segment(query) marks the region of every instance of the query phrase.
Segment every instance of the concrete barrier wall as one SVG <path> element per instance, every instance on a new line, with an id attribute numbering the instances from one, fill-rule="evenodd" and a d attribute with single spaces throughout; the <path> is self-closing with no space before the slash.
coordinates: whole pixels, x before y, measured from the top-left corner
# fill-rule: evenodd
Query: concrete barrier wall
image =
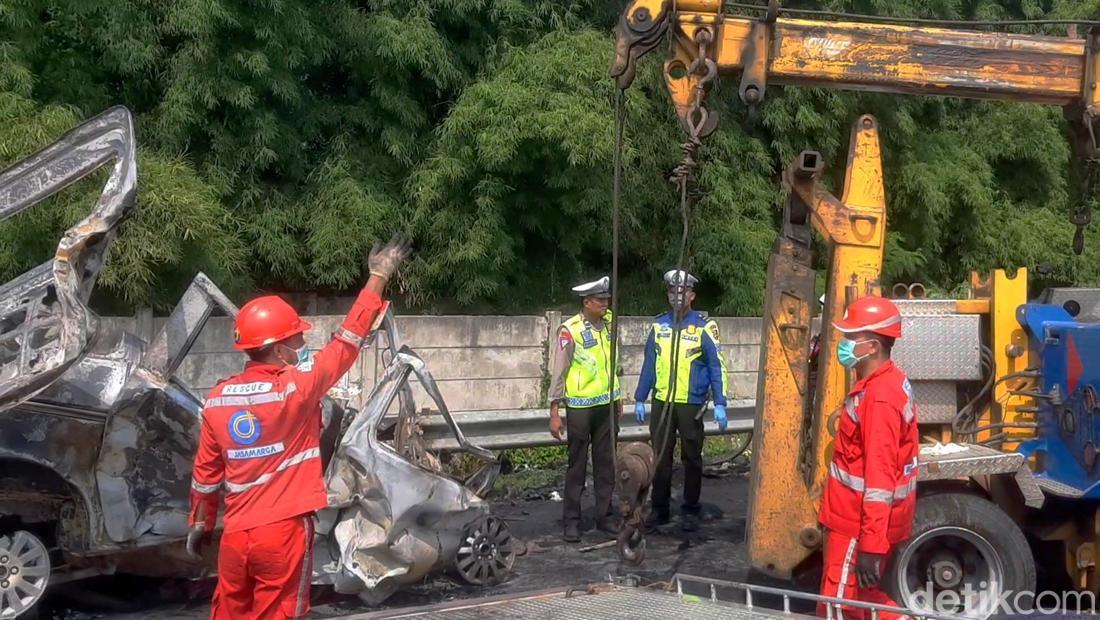
<path id="1" fill-rule="evenodd" d="M 551 362 L 562 314 L 554 312 L 539 316 L 397 316 L 400 337 L 425 360 L 450 409 L 457 412 L 544 407 Z M 221 379 L 241 370 L 246 357 L 232 348 L 233 328 L 231 319 L 216 316 L 209 321 L 179 371 L 180 378 L 203 396 Z M 716 317 L 729 378 L 729 399 L 755 398 L 761 323 L 759 318 Z M 651 317 L 623 317 L 621 338 L 625 399 L 631 403 L 643 357 L 643 349 Z M 384 335 L 361 353 L 358 361 L 345 378 L 342 388 L 350 390 L 354 404 L 360 404 L 384 369 L 382 350 L 387 346 Z M 336 315 L 306 316 L 314 327 L 306 339 L 313 352 L 323 346 L 344 317 Z M 145 314 L 134 317 L 107 319 L 112 328 L 126 329 L 149 339 L 165 322 Z M 416 389 L 417 407 L 433 407 L 422 391 Z"/>

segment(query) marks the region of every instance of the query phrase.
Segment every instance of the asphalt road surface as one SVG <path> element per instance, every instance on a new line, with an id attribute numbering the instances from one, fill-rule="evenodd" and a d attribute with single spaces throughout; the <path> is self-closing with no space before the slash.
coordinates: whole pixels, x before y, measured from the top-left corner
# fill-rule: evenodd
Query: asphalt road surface
<path id="1" fill-rule="evenodd" d="M 398 592 L 380 607 L 368 607 L 356 598 L 336 595 L 326 588 L 314 588 L 312 618 L 334 618 L 386 608 L 409 607 L 477 597 L 544 590 L 550 588 L 606 583 L 614 576 L 636 575 L 644 583 L 668 581 L 676 572 L 735 581 L 744 580 L 747 575 L 744 546 L 747 481 L 740 466 L 729 472 L 704 478 L 703 491 L 704 510 L 700 530 L 687 535 L 680 530 L 678 512 L 674 507 L 673 522 L 647 537 L 647 560 L 639 567 L 622 566 L 613 547 L 582 553 L 579 548 L 605 541 L 610 538 L 592 527 L 591 492 L 585 493 L 586 526 L 582 543 L 572 544 L 562 542 L 561 503 L 547 498 L 494 503 L 494 513 L 506 520 L 514 536 L 526 544 L 526 552 L 517 557 L 512 577 L 495 588 L 475 588 L 441 576 Z M 49 601 L 42 617 L 60 620 L 89 620 L 94 618 L 125 620 L 154 617 L 166 620 L 195 620 L 209 617 L 209 604 L 213 583 L 187 584 L 141 581 L 114 576 L 54 594 Z M 681 481 L 681 473 L 677 467 L 675 484 Z M 550 488 L 537 495 L 550 496 Z M 676 488 L 673 498 L 674 506 L 679 492 Z"/>

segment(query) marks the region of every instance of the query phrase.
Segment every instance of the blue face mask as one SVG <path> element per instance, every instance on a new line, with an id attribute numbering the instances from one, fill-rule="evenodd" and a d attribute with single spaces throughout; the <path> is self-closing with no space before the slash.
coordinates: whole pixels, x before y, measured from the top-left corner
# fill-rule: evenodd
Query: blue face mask
<path id="1" fill-rule="evenodd" d="M 854 341 L 847 338 L 843 338 L 838 342 L 837 349 L 837 354 L 838 360 L 845 368 L 853 368 L 863 359 L 868 356 L 855 356 L 855 349 L 856 345 L 864 341 Z"/>
<path id="2" fill-rule="evenodd" d="M 291 365 L 295 366 L 303 370 L 307 370 L 310 362 L 310 354 L 308 346 L 302 346 L 301 348 L 296 350 L 289 347 L 285 347 L 292 351 L 295 356 L 295 360 Z M 285 362 L 287 360 L 280 355 L 280 359 Z"/>

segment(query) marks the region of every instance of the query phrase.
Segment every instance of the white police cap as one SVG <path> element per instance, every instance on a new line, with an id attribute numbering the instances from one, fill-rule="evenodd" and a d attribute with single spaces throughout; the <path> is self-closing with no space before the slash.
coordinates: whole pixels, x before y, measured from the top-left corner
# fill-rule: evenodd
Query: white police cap
<path id="1" fill-rule="evenodd" d="M 674 269 L 664 273 L 664 281 L 669 286 L 679 286 L 684 285 L 685 275 L 686 277 L 686 286 L 689 288 L 693 288 L 698 281 L 696 277 L 689 273 Z"/>
<path id="2" fill-rule="evenodd" d="M 609 277 L 605 276 L 597 280 L 575 286 L 571 289 L 581 297 L 587 297 L 592 296 L 610 298 L 610 281 Z"/>

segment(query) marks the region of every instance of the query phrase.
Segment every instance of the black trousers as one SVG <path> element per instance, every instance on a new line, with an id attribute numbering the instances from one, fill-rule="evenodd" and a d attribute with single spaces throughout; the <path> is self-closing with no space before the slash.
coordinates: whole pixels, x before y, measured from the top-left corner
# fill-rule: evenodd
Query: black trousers
<path id="1" fill-rule="evenodd" d="M 663 429 L 661 424 L 665 403 L 654 399 L 651 408 L 650 427 L 651 441 L 657 460 L 651 499 L 653 512 L 668 515 L 671 491 L 672 468 L 676 439 L 679 435 L 681 450 L 681 461 L 684 467 L 684 482 L 682 512 L 699 514 L 702 478 L 702 452 L 704 437 L 702 417 L 695 419 L 701 405 L 674 403 L 669 411 L 670 421 Z M 668 433 L 663 454 L 656 454 L 661 447 L 662 438 L 659 433 Z"/>
<path id="2" fill-rule="evenodd" d="M 586 480 L 588 452 L 591 447 L 593 470 L 596 521 L 613 515 L 611 502 L 614 489 L 614 464 L 611 451 L 612 433 L 612 423 L 616 426 L 615 431 L 617 435 L 616 401 L 611 404 L 592 407 L 566 407 L 566 424 L 569 459 L 565 482 L 563 509 L 563 520 L 567 523 L 579 524 L 581 519 L 581 499 Z"/>

